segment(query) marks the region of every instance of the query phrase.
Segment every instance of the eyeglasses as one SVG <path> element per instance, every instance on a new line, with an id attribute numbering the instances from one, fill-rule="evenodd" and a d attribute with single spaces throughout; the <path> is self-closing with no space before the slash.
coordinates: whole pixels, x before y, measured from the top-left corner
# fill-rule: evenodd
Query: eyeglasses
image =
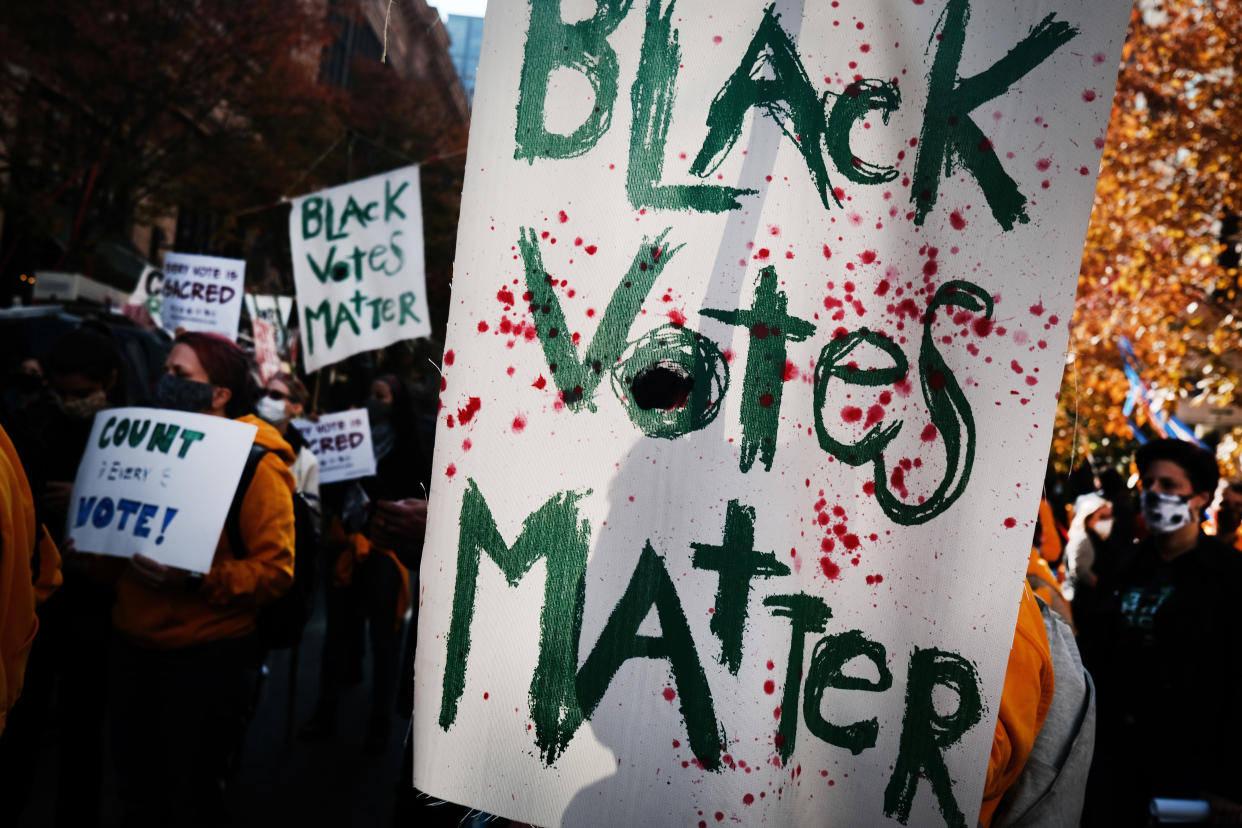
<path id="1" fill-rule="evenodd" d="M 271 399 L 279 401 L 284 401 L 289 399 L 289 395 L 285 393 L 272 389 L 265 389 L 262 393 L 262 395 Z"/>

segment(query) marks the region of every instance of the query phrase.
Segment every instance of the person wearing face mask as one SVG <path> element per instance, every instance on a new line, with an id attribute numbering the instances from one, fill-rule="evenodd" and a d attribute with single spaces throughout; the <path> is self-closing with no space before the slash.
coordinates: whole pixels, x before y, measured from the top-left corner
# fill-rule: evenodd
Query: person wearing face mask
<path id="1" fill-rule="evenodd" d="M 253 405 L 249 359 L 235 343 L 214 334 L 195 332 L 177 336 L 154 394 L 157 406 L 235 419 L 257 426 L 255 444 L 266 449 L 241 497 L 237 533 L 245 550 L 233 550 L 228 528 L 221 532 L 210 571 L 200 576 L 135 554 L 117 583 L 117 602 L 112 616 L 119 636 L 114 648 L 111 727 L 119 793 L 125 809 L 125 825 L 175 825 L 189 822 L 187 808 L 208 819 L 225 819 L 224 790 L 243 737 L 246 721 L 257 687 L 262 649 L 255 627 L 259 610 L 290 588 L 294 570 L 293 451 L 275 427 L 250 413 Z"/>
<path id="2" fill-rule="evenodd" d="M 386 525 L 395 509 L 412 500 L 425 501 L 430 472 L 429 455 L 420 445 L 412 399 L 403 381 L 392 375 L 383 375 L 373 382 L 366 403 L 376 461 L 377 473 L 333 494 L 337 514 L 328 533 L 329 545 L 336 553 L 331 582 L 326 596 L 327 623 L 321 669 L 319 698 L 314 713 L 298 734 L 305 740 L 320 740 L 335 736 L 337 712 L 342 687 L 356 674 L 361 658 L 359 647 L 365 625 L 371 647 L 373 671 L 371 713 L 363 750 L 371 754 L 383 753 L 388 745 L 397 693 L 402 624 L 412 601 L 411 571 L 416 578 L 417 554 L 403 549 L 404 560 L 399 559 Z M 353 504 L 367 504 L 363 509 L 354 508 Z"/>
<path id="3" fill-rule="evenodd" d="M 1242 583 L 1242 557 L 1202 531 L 1203 514 L 1213 497 L 1219 474 L 1213 454 L 1190 443 L 1168 439 L 1147 442 L 1134 457 L 1141 481 L 1140 505 L 1148 536 L 1129 550 L 1101 580 L 1090 645 L 1084 651 L 1098 687 L 1098 733 L 1084 825 L 1138 825 L 1146 823 L 1148 802 L 1153 797 L 1206 800 L 1211 803 L 1213 824 L 1242 824 L 1242 712 L 1236 698 L 1242 690 L 1242 614 L 1237 611 L 1237 593 Z"/>
<path id="4" fill-rule="evenodd" d="M 321 515 L 318 460 L 297 428 L 291 427 L 291 422 L 304 416 L 310 398 L 305 386 L 301 381 L 289 374 L 281 372 L 268 379 L 256 402 L 255 411 L 259 417 L 277 429 L 296 454 L 290 469 L 295 481 L 295 491 L 303 496 L 313 513 L 317 525 Z"/>
<path id="5" fill-rule="evenodd" d="M 65 548 L 63 585 L 39 610 L 40 633 L 30 653 L 26 674 L 26 691 L 18 704 L 11 728 L 0 741 L 0 799 L 14 818 L 23 811 L 34 785 L 37 764 L 28 761 L 34 747 L 48 736 L 57 743 L 55 773 L 57 782 L 56 825 L 88 826 L 98 824 L 104 765 L 104 731 L 106 695 L 96 689 L 106 683 L 114 591 L 105 571 L 89 558 L 75 554 Z M 43 359 L 48 391 L 21 413 L 18 442 L 36 497 L 36 510 L 54 542 L 63 549 L 70 493 L 97 411 L 124 403 L 124 363 L 115 338 L 104 324 L 90 319 L 56 339 Z"/>

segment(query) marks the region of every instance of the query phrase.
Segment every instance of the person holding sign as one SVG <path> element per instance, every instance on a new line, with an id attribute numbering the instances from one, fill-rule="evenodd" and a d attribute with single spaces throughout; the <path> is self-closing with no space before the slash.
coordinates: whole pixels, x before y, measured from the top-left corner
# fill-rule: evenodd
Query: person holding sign
<path id="1" fill-rule="evenodd" d="M 236 419 L 258 427 L 254 445 L 263 450 L 248 488 L 240 493 L 237 531 L 245 550 L 232 549 L 227 525 L 220 535 L 210 570 L 202 576 L 136 554 L 118 581 L 114 621 L 119 634 L 113 692 L 112 731 L 120 792 L 129 825 L 175 825 L 181 784 L 187 784 L 190 807 L 217 817 L 223 809 L 222 792 L 233 754 L 239 748 L 257 683 L 261 645 L 255 630 L 259 610 L 291 587 L 294 560 L 293 451 L 273 426 L 250 414 L 253 399 L 248 358 L 236 344 L 218 335 L 198 332 L 179 335 L 165 363 L 167 371 L 156 388 L 156 401 L 161 407 Z"/>
<path id="2" fill-rule="evenodd" d="M 373 381 L 366 404 L 376 459 L 376 474 L 346 487 L 333 487 L 339 515 L 328 534 L 338 548 L 332 585 L 327 596 L 328 627 L 325 635 L 319 697 L 314 714 L 299 733 L 303 739 L 320 740 L 334 735 L 341 691 L 361 658 L 354 643 L 361 639 L 361 625 L 366 621 L 373 657 L 372 708 L 365 749 L 368 753 L 382 753 L 386 747 L 398 684 L 402 623 L 410 606 L 411 584 L 409 565 L 417 567 L 417 554 L 398 555 L 394 548 L 401 546 L 386 529 L 392 519 L 389 502 L 425 496 L 430 477 L 425 453 L 419 443 L 412 398 L 405 384 L 395 375 L 384 375 Z"/>

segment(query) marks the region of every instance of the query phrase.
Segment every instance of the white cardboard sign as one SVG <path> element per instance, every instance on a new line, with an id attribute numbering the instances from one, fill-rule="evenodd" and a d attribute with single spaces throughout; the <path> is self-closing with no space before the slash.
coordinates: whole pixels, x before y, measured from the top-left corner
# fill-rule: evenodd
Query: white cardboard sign
<path id="1" fill-rule="evenodd" d="M 298 429 L 319 461 L 319 478 L 321 483 L 332 483 L 375 475 L 376 463 L 368 414 L 365 409 L 354 409 L 321 415 L 317 421 L 294 419 L 291 424 Z"/>
<path id="2" fill-rule="evenodd" d="M 897 3 L 677 2 L 574 4 L 538 0 L 489 5 L 463 197 L 421 590 L 415 681 L 414 784 L 429 794 L 537 825 L 776 825 L 975 824 L 1049 445 L 1078 270 L 1130 3 L 1119 0 L 932 0 Z"/>
<path id="3" fill-rule="evenodd" d="M 169 565 L 205 574 L 210 568 L 225 519 L 257 428 L 253 425 L 220 417 L 152 408 L 130 407 L 104 410 L 96 415 L 87 449 L 81 461 L 72 492 L 67 532 L 81 551 L 129 558 L 138 553 Z"/>
<path id="4" fill-rule="evenodd" d="M 312 371 L 363 351 L 375 349 L 398 341 L 425 336 L 431 332 L 425 287 L 419 168 L 412 166 L 293 199 L 290 217 L 290 239 L 306 371 Z"/>
<path id="5" fill-rule="evenodd" d="M 165 255 L 161 291 L 161 323 L 166 331 L 173 333 L 178 329 L 216 333 L 235 341 L 237 337 L 243 294 L 245 266 L 244 260 L 170 252 Z"/>

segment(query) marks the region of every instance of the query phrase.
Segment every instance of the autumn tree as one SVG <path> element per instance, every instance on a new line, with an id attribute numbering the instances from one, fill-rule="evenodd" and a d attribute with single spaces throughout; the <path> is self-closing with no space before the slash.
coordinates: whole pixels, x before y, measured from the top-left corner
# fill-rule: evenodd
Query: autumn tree
<path id="1" fill-rule="evenodd" d="M 14 267 L 48 266 L 91 271 L 99 244 L 128 240 L 132 227 L 190 202 L 210 208 L 277 197 L 322 141 L 324 95 L 314 69 L 330 31 L 312 5 L 276 0 L 203 0 L 190 4 L 143 0 L 63 0 L 55 3 L 8 3 L 0 14 L 0 51 L 6 58 L 0 77 L 0 201 L 5 217 L 2 278 L 12 279 Z M 266 127 L 279 122 L 279 134 Z"/>
<path id="2" fill-rule="evenodd" d="M 1119 340 L 1127 337 L 1144 369 L 1143 378 L 1168 412 L 1183 398 L 1219 405 L 1234 400 L 1242 372 L 1242 307 L 1237 264 L 1221 237 L 1237 231 L 1242 184 L 1234 169 L 1242 132 L 1242 109 L 1236 106 L 1235 88 L 1242 66 L 1242 16 L 1229 0 L 1177 0 L 1173 2 L 1140 2 L 1131 17 L 1083 261 L 1053 446 L 1053 458 L 1063 467 L 1085 455 L 1124 456 L 1133 448 L 1132 435 L 1121 409 L 1130 388 L 1122 370 Z M 1156 433 L 1141 407 L 1134 414 L 1142 431 L 1152 436 Z M 1231 438 L 1225 438 L 1223 454 L 1234 451 Z"/>

